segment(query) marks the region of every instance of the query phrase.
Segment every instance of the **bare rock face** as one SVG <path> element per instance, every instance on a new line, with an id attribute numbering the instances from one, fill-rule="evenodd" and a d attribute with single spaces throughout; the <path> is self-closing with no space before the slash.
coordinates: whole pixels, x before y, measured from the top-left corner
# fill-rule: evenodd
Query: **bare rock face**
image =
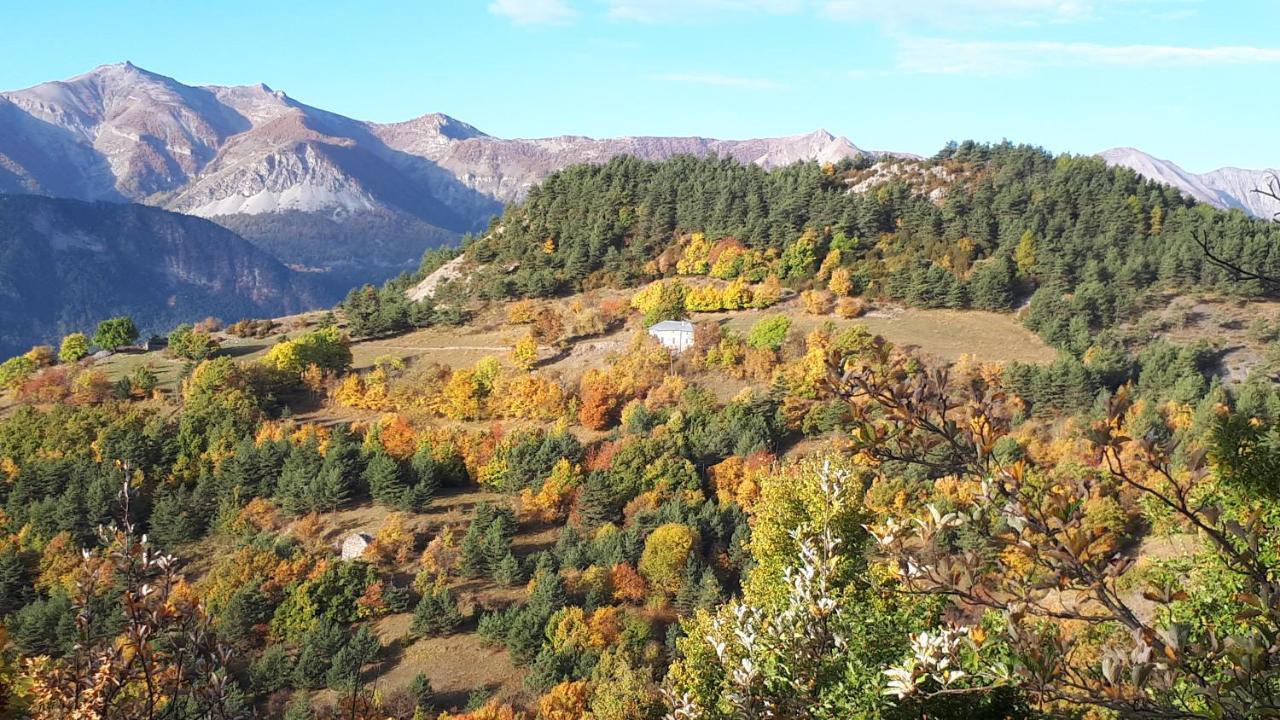
<path id="1" fill-rule="evenodd" d="M 264 85 L 236 87 L 192 87 L 126 63 L 104 66 L 71 79 L 0 94 L 0 191 L 35 193 L 75 198 L 138 201 L 204 217 L 301 212 L 343 216 L 376 211 L 403 213 L 451 231 L 475 230 L 506 203 L 521 199 L 532 186 L 552 172 L 578 162 L 603 162 L 622 153 L 655 160 L 682 154 L 718 154 L 770 168 L 812 158 L 826 163 L 867 154 L 848 140 L 823 131 L 791 137 L 730 141 L 693 137 L 633 137 L 598 139 L 576 136 L 518 140 L 494 138 L 465 123 L 437 112 L 390 125 L 363 122 L 308 106 Z"/>
<path id="2" fill-rule="evenodd" d="M 1251 170 L 1236 168 L 1222 168 L 1201 174 L 1192 173 L 1169 161 L 1160 159 L 1133 148 L 1114 148 L 1098 154 L 1109 165 L 1126 167 L 1145 177 L 1177 188 L 1193 199 L 1224 209 L 1238 209 L 1256 217 L 1271 218 L 1280 214 L 1280 201 L 1256 191 L 1267 189 L 1280 175 L 1277 169 Z"/>

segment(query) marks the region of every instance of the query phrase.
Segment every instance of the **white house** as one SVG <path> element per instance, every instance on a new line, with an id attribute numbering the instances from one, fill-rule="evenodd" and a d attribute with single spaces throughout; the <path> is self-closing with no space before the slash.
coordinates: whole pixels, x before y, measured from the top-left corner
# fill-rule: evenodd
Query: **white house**
<path id="1" fill-rule="evenodd" d="M 352 560 L 360 558 L 372 541 L 372 537 L 364 533 L 353 533 L 345 538 L 341 547 L 341 558 L 344 560 Z"/>
<path id="2" fill-rule="evenodd" d="M 670 320 L 657 323 L 649 328 L 649 334 L 655 338 L 664 346 L 677 352 L 682 352 L 693 345 L 694 333 L 693 324 L 687 321 L 679 321 Z"/>

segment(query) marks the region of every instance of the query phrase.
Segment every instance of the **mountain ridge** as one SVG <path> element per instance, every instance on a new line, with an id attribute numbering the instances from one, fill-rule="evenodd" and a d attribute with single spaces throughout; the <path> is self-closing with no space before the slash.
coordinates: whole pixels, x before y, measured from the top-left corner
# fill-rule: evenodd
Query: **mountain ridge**
<path id="1" fill-rule="evenodd" d="M 1174 162 L 1156 157 L 1139 149 L 1130 147 L 1116 147 L 1101 152 L 1097 155 L 1109 164 L 1126 167 L 1148 178 L 1172 185 L 1196 200 L 1224 209 L 1238 209 L 1256 217 L 1269 218 L 1280 217 L 1280 200 L 1258 192 L 1269 187 L 1275 178 L 1280 177 L 1280 169 L 1248 169 L 1233 167 L 1223 167 L 1204 173 L 1195 173 L 1185 170 Z"/>
<path id="2" fill-rule="evenodd" d="M 609 139 L 567 134 L 545 138 L 499 139 L 444 113 L 434 112 L 391 124 L 363 121 L 302 103 L 266 84 L 190 86 L 127 62 L 102 66 L 73 77 L 0 94 L 0 100 L 44 126 L 24 133 L 12 132 L 0 113 L 0 131 L 49 150 L 46 164 L 0 148 L 0 167 L 11 170 L 7 185 L 0 175 L 0 189 L 92 200 L 137 201 L 204 217 L 291 211 L 345 213 L 377 208 L 404 211 L 452 231 L 478 228 L 505 203 L 521 199 L 529 188 L 552 171 L 580 162 L 602 161 L 624 152 L 653 160 L 677 154 L 721 154 L 770 168 L 809 158 L 827 162 L 864 155 L 879 156 L 825 130 L 775 138 L 732 140 L 698 137 L 628 136 Z M 386 164 L 378 173 L 412 189 L 418 202 L 391 199 L 371 187 L 371 179 L 336 166 L 327 146 L 345 147 Z M 80 185 L 55 181 L 64 169 L 57 160 L 64 159 L 87 180 Z M 438 205 L 452 205 L 454 218 Z"/>
<path id="3" fill-rule="evenodd" d="M 0 349 L 0 354 L 11 354 L 39 342 L 52 342 L 69 331 L 92 331 L 95 322 L 117 315 L 133 315 L 143 332 L 165 332 L 178 323 L 209 315 L 229 321 L 298 311 L 316 305 L 317 294 L 309 279 L 292 271 L 229 230 L 207 220 L 132 203 L 93 202 L 33 195 L 0 194 Z"/>

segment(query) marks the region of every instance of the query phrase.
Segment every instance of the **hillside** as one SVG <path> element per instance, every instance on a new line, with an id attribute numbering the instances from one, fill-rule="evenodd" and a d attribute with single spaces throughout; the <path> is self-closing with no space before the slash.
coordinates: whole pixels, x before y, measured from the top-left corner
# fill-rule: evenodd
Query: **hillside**
<path id="1" fill-rule="evenodd" d="M 1257 283 L 1243 282 L 1206 258 L 1196 238 L 1202 234 L 1221 256 L 1273 276 L 1280 273 L 1280 232 L 1274 224 L 1194 204 L 1177 190 L 1092 157 L 1054 156 L 1032 146 L 963 144 L 950 146 L 931 159 L 876 164 L 796 165 L 769 172 L 729 160 L 683 158 L 656 163 L 621 157 L 603 165 L 575 166 L 551 176 L 522 203 L 510 207 L 490 232 L 465 247 L 472 271 L 456 288 L 479 297 L 540 297 L 600 286 L 631 286 L 678 272 L 757 282 L 770 275 L 800 287 L 843 266 L 856 293 L 889 297 L 918 306 L 1008 310 L 1031 297 L 1031 322 L 1056 345 L 1067 341 L 1069 321 L 1080 340 L 1130 314 L 1161 289 L 1183 291 L 1190 287 L 1249 296 L 1264 291 Z M 1068 299 L 1076 312 L 1042 316 L 1042 303 Z"/>
<path id="2" fill-rule="evenodd" d="M 309 282 L 228 230 L 205 220 L 134 204 L 91 203 L 26 195 L 0 195 L 0 349 L 10 355 L 41 342 L 53 342 L 67 332 L 91 330 L 100 319 L 131 314 L 145 333 L 164 333 L 179 323 L 211 315 L 232 319 L 278 314 L 311 306 L 318 299 Z"/>
<path id="3" fill-rule="evenodd" d="M 1274 273 L 1277 227 L 1194 203 L 1175 190 L 1091 157 L 1054 156 L 1032 147 L 965 143 L 923 160 L 794 164 L 771 172 L 726 158 L 615 159 L 556 172 L 462 251 L 427 254 L 423 274 L 356 289 L 334 311 L 185 331 L 185 347 L 209 352 L 202 361 L 169 350 L 63 362 L 39 353 L 0 365 L 6 395 L 0 426 L 0 620 L 6 632 L 0 655 L 0 701 L 48 715 L 83 704 L 73 690 L 92 671 L 131 690 L 102 701 L 126 718 L 178 704 L 222 717 L 499 720 L 729 718 L 766 706 L 783 718 L 1040 717 L 1033 709 L 1169 718 L 1208 716 L 1205 697 L 1242 720 L 1267 700 L 1279 674 L 1264 661 L 1215 649 L 1261 642 L 1280 614 L 1267 592 L 1274 574 L 1280 330 L 1275 302 L 1205 259 L 1192 234 L 1202 232 L 1226 254 Z M 164 671 L 150 677 L 103 661 L 118 648 L 146 651 Z M 678 317 L 692 322 L 674 351 L 645 328 Z M 1222 676 L 1257 679 L 1224 696 Z M 119 531 L 101 538 L 93 530 L 114 520 Z"/>

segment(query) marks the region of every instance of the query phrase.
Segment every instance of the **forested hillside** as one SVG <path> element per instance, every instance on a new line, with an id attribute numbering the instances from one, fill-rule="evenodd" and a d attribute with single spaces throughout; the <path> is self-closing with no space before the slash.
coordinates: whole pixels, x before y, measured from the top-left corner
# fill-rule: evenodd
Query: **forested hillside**
<path id="1" fill-rule="evenodd" d="M 167 350 L 101 361 L 86 357 L 90 340 L 79 334 L 0 364 L 0 718 L 285 718 L 289 720 L 601 720 L 1119 718 L 1251 720 L 1280 714 L 1280 483 L 1280 393 L 1269 374 L 1280 368 L 1280 311 L 1204 257 L 1197 231 L 1220 253 L 1266 271 L 1277 261 L 1273 226 L 1201 207 L 1094 159 L 1049 156 L 1033 148 L 961 144 L 923 162 L 792 166 L 769 172 L 723 160 L 617 161 L 557 173 L 464 250 L 428 253 L 417 273 L 353 291 L 334 313 L 175 328 Z M 1223 382 L 1215 366 L 1222 349 L 1149 319 L 1174 292 L 1205 305 L 1218 301 L 1250 322 L 1246 350 L 1267 359 L 1239 382 Z M 1005 325 L 997 345 L 1036 345 L 1025 355 L 976 343 L 947 358 L 887 342 L 864 324 L 898 330 L 900 304 L 922 306 L 935 336 L 962 320 Z M 656 321 L 683 318 L 694 328 L 677 351 L 646 332 Z M 1000 314 L 1026 302 L 1024 317 L 1058 352 Z M 411 301 L 412 283 L 438 270 L 433 292 Z M 103 342 L 132 323 L 98 328 Z"/>
<path id="2" fill-rule="evenodd" d="M 1039 302 L 1048 304 L 1070 294 L 1069 311 L 1031 319 L 1052 342 L 1062 343 L 1084 323 L 1092 330 L 1111 325 L 1152 298 L 1152 291 L 1197 288 L 1251 296 L 1260 293 L 1258 285 L 1239 281 L 1207 259 L 1195 235 L 1202 232 L 1222 257 L 1274 274 L 1280 270 L 1280 230 L 1270 223 L 1193 204 L 1174 190 L 1092 157 L 1054 156 L 1031 146 L 965 144 L 948 147 L 927 162 L 883 161 L 883 174 L 848 160 L 838 165 L 798 164 L 770 172 L 729 160 L 681 158 L 656 164 L 623 157 L 600 166 L 582 165 L 557 173 L 532 191 L 526 202 L 509 208 L 487 235 L 468 245 L 468 256 L 491 267 L 475 281 L 478 293 L 491 297 L 548 296 L 597 286 L 634 284 L 673 270 L 680 255 L 677 238 L 700 232 L 719 254 L 732 247 L 731 258 L 702 271 L 726 279 L 744 276 L 756 281 L 771 273 L 798 284 L 812 279 L 832 249 L 841 251 L 835 264 L 849 268 L 857 293 L 894 298 L 926 307 L 975 307 L 1005 310 L 1040 288 Z"/>

